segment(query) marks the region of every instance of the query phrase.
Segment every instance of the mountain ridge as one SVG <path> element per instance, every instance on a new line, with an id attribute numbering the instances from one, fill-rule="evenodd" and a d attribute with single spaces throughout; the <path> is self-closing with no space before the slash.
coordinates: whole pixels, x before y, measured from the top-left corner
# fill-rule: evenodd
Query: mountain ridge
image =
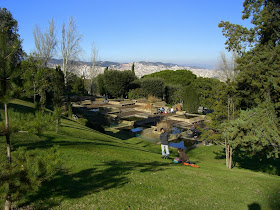
<path id="1" fill-rule="evenodd" d="M 108 61 L 96 61 L 96 71 L 94 77 L 101 73 L 103 73 L 105 68 L 107 67 L 110 69 L 118 70 L 122 71 L 127 70 L 131 70 L 132 65 L 134 63 L 134 67 L 136 76 L 140 78 L 145 75 L 157 72 L 164 70 L 188 70 L 192 72 L 199 77 L 216 78 L 220 79 L 220 75 L 218 71 L 196 66 L 187 66 L 170 63 L 156 62 L 142 61 L 136 62 L 127 63 L 123 63 Z M 70 71 L 75 74 L 79 76 L 84 76 L 87 78 L 91 77 L 89 71 L 91 64 L 90 62 L 82 61 L 75 61 Z M 48 64 L 49 67 L 54 68 L 58 65 L 62 65 L 62 59 L 51 59 Z"/>

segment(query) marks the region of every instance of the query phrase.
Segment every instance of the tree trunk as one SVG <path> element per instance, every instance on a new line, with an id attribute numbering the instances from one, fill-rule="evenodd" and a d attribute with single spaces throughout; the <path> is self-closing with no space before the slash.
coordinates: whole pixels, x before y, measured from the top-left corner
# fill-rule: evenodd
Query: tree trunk
<path id="1" fill-rule="evenodd" d="M 92 97 L 93 93 L 93 82 L 91 78 L 90 80 L 90 94 Z"/>
<path id="2" fill-rule="evenodd" d="M 7 149 L 7 157 L 9 162 L 11 163 L 11 150 L 10 139 L 10 135 L 8 134 L 6 134 Z"/>
<path id="3" fill-rule="evenodd" d="M 225 145 L 226 159 L 226 166 L 228 169 L 228 162 L 229 164 L 228 156 L 229 158 L 228 151 L 228 147 L 227 140 L 225 140 Z"/>
<path id="4" fill-rule="evenodd" d="M 59 119 L 57 119 L 56 122 L 56 133 L 58 133 L 59 125 Z"/>
<path id="5" fill-rule="evenodd" d="M 233 149 L 232 151 L 232 146 L 230 146 L 229 157 L 229 169 L 232 169 L 232 153 Z"/>
<path id="6" fill-rule="evenodd" d="M 34 96 L 33 94 L 34 105 L 36 102 L 36 87 L 34 82 L 33 86 Z"/>
<path id="7" fill-rule="evenodd" d="M 232 100 L 232 114 L 234 120 L 235 118 L 235 106 Z"/>
<path id="8" fill-rule="evenodd" d="M 5 132 L 7 147 L 7 157 L 10 164 L 11 162 L 11 147 L 10 138 L 9 125 L 8 110 L 7 103 L 4 103 L 5 117 Z"/>
<path id="9" fill-rule="evenodd" d="M 11 147 L 10 138 L 9 125 L 8 110 L 7 103 L 4 103 L 5 120 L 5 133 L 7 145 L 7 158 L 9 163 L 11 164 Z M 10 210 L 11 208 L 11 203 L 10 196 L 9 193 L 6 197 L 6 199 L 4 209 L 6 210 Z"/>
<path id="10" fill-rule="evenodd" d="M 228 121 L 230 121 L 230 99 L 228 95 Z"/>
<path id="11" fill-rule="evenodd" d="M 11 209 L 11 205 L 10 196 L 7 196 L 6 199 L 4 207 L 4 210 L 10 210 Z"/>
<path id="12" fill-rule="evenodd" d="M 42 110 L 45 108 L 46 104 L 47 97 L 46 99 L 47 95 L 46 97 L 46 90 L 42 90 L 40 93 L 40 97 L 41 95 L 40 100 L 40 105 Z"/>
<path id="13" fill-rule="evenodd" d="M 64 84 L 66 88 L 67 85 L 67 81 L 66 68 L 66 63 L 65 58 L 63 58 L 62 69 L 62 70 L 64 74 Z"/>

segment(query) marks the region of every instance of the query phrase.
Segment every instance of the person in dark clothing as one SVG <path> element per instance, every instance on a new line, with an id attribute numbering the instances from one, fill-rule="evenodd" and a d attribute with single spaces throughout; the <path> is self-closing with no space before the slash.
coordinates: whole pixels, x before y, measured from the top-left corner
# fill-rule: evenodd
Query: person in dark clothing
<path id="1" fill-rule="evenodd" d="M 164 128 L 161 128 L 160 131 L 161 132 L 160 137 L 161 144 L 162 154 L 162 158 L 166 158 L 168 159 L 169 157 L 169 153 L 170 155 L 169 151 L 168 144 L 169 133 L 167 132 L 165 132 Z"/>
<path id="2" fill-rule="evenodd" d="M 186 154 L 182 148 L 178 148 L 178 151 L 180 159 L 182 162 L 186 162 L 190 160 L 189 159 Z"/>

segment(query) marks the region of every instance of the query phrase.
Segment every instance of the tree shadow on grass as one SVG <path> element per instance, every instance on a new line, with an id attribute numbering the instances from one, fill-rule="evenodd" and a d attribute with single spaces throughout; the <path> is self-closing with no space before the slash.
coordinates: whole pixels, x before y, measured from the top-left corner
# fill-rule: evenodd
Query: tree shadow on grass
<path id="1" fill-rule="evenodd" d="M 114 148 L 120 147 L 124 148 L 125 147 L 124 145 L 120 146 L 121 145 L 112 144 L 107 142 L 97 141 L 93 142 L 87 141 L 69 141 L 65 140 L 57 141 L 53 141 L 54 138 L 50 137 L 44 140 L 40 140 L 35 142 L 25 143 L 15 144 L 14 147 L 15 149 L 19 147 L 24 147 L 28 150 L 39 149 L 45 149 L 53 147 L 54 145 L 58 145 L 64 147 L 70 146 L 71 147 L 76 146 L 74 147 L 79 146 L 87 148 L 90 146 L 107 146 L 116 147 Z M 134 148 L 128 147 L 128 149 L 136 149 Z"/>
<path id="2" fill-rule="evenodd" d="M 225 159 L 226 157 L 225 150 L 223 149 L 218 150 L 220 151 L 214 152 L 216 151 L 212 152 L 216 155 L 215 158 L 216 159 Z"/>
<path id="3" fill-rule="evenodd" d="M 81 140 L 77 141 L 63 140 L 55 140 L 55 137 L 50 135 L 42 135 L 41 140 L 40 139 L 35 141 L 25 142 L 25 141 L 13 143 L 13 150 L 18 148 L 21 147 L 25 147 L 27 151 L 28 150 L 39 149 L 46 149 L 51 148 L 55 145 L 58 145 L 62 147 L 71 147 L 75 146 L 76 147 L 78 146 L 86 149 L 90 147 L 90 146 L 94 147 L 99 146 L 104 146 L 114 148 L 125 148 L 131 150 L 135 150 L 152 153 L 157 153 L 157 152 L 147 149 L 143 146 L 143 147 L 132 144 L 125 142 L 121 142 L 121 144 L 117 143 L 119 142 L 112 141 L 93 139 L 82 141 Z"/>
<path id="4" fill-rule="evenodd" d="M 9 103 L 8 106 L 8 108 L 12 108 L 15 112 L 24 113 L 31 113 L 33 114 L 37 109 L 35 108 L 22 105 L 13 103 Z"/>
<path id="5" fill-rule="evenodd" d="M 94 130 L 90 128 L 86 127 L 82 127 L 71 125 L 66 125 L 62 124 L 61 127 L 61 128 L 65 127 L 66 128 L 76 129 L 80 131 L 82 130 L 83 131 L 94 132 Z"/>
<path id="6" fill-rule="evenodd" d="M 248 206 L 248 210 L 261 210 L 261 206 L 257 203 L 255 202 L 253 203 L 246 206 Z"/>
<path id="7" fill-rule="evenodd" d="M 28 136 L 29 141 L 17 141 L 13 142 L 12 146 L 13 150 L 15 150 L 20 147 L 25 147 L 26 150 L 41 149 L 45 149 L 53 147 L 53 146 L 57 143 L 52 140 L 56 139 L 52 136 L 44 135 L 42 135 L 41 138 L 36 138 L 35 140 L 31 140 L 29 139 L 33 139 Z M 24 138 L 23 140 L 25 140 Z"/>
<path id="8" fill-rule="evenodd" d="M 235 167 L 243 168 L 258 172 L 259 171 L 264 172 L 269 174 L 280 175 L 280 159 L 266 158 L 266 154 L 262 155 L 248 156 L 246 154 L 236 151 L 235 151 L 233 155 L 233 166 Z M 226 157 L 225 151 L 226 150 L 222 149 L 217 152 L 213 152 L 216 156 L 215 155 L 215 159 L 225 159 Z"/>
<path id="9" fill-rule="evenodd" d="M 134 135 L 124 131 L 113 132 L 111 131 L 105 131 L 105 134 L 122 140 L 127 140 L 134 137 Z"/>
<path id="10" fill-rule="evenodd" d="M 235 162 L 238 163 L 238 167 L 243 168 L 249 169 L 253 171 L 258 171 L 280 176 L 280 160 L 278 159 L 271 159 L 273 158 L 268 159 L 264 158 L 262 159 L 254 157 L 250 158 L 249 157 L 246 157 L 242 158 L 235 158 Z"/>
<path id="11" fill-rule="evenodd" d="M 269 207 L 272 209 L 280 209 L 280 186 L 277 187 L 279 188 L 277 188 L 273 191 L 272 191 L 270 196 L 269 197 Z"/>
<path id="12" fill-rule="evenodd" d="M 268 204 L 269 208 L 267 209 L 280 209 L 280 187 L 278 184 L 278 187 L 271 191 L 268 196 Z M 260 204 L 256 202 L 253 202 L 253 203 L 246 205 L 248 206 L 248 210 L 260 210 L 262 209 Z"/>
<path id="13" fill-rule="evenodd" d="M 82 170 L 76 173 L 72 173 L 66 170 L 61 170 L 53 179 L 42 184 L 42 185 L 38 192 L 34 195 L 30 196 L 29 203 L 24 203 L 25 206 L 31 203 L 38 209 L 48 209 L 57 206 L 64 200 L 68 200 L 80 198 L 85 196 L 114 188 L 120 188 L 129 183 L 130 181 L 128 175 L 132 172 L 151 172 L 162 171 L 166 169 L 171 164 L 167 163 L 163 163 L 155 161 L 151 162 L 144 163 L 132 161 L 117 161 L 105 162 L 102 164 L 95 166 L 97 167 Z"/>

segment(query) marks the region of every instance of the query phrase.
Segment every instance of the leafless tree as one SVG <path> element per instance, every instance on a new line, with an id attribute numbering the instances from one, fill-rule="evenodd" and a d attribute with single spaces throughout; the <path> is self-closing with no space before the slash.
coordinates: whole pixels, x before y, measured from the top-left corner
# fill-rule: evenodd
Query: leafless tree
<path id="1" fill-rule="evenodd" d="M 56 48 L 58 43 L 56 35 L 54 20 L 52 19 L 47 22 L 49 22 L 49 26 L 47 30 L 43 33 L 41 31 L 38 25 L 35 25 L 35 29 L 33 29 L 33 35 L 35 43 L 36 48 L 35 55 L 40 58 L 44 60 L 43 61 L 42 63 L 44 67 L 46 67 L 48 62 L 54 55 L 56 51 Z"/>
<path id="2" fill-rule="evenodd" d="M 82 50 L 81 49 L 80 42 L 82 37 L 81 34 L 79 34 L 75 21 L 73 17 L 70 17 L 68 23 L 68 28 L 66 28 L 65 23 L 63 23 L 62 27 L 62 31 L 61 52 L 63 61 L 62 66 L 62 70 L 64 74 L 64 78 L 65 86 L 67 83 L 67 78 L 69 75 L 69 73 L 71 66 L 75 60 L 77 60 Z"/>
<path id="3" fill-rule="evenodd" d="M 234 52 L 231 52 L 231 56 L 229 57 L 228 58 L 224 52 L 220 52 L 220 58 L 219 56 L 218 62 L 216 68 L 219 71 L 223 81 L 227 82 L 232 82 L 234 81 L 237 74 L 238 74 L 238 70 L 236 68 L 236 60 L 238 55 Z"/>
<path id="4" fill-rule="evenodd" d="M 231 55 L 229 59 L 224 52 L 221 52 L 220 55 L 217 66 L 217 70 L 219 70 L 222 77 L 222 79 L 227 85 L 230 90 L 233 82 L 234 83 L 236 77 L 238 73 L 238 69 L 237 71 L 236 66 L 237 53 L 231 51 Z M 228 134 L 226 134 L 225 137 L 224 145 L 226 153 L 226 167 L 230 169 L 232 168 L 232 159 L 233 149 L 231 144 L 230 146 Z M 228 121 L 233 120 L 235 117 L 235 105 L 233 97 L 232 91 L 228 91 L 228 105 L 227 109 L 228 113 Z"/>
<path id="5" fill-rule="evenodd" d="M 98 51 L 95 46 L 93 42 L 92 44 L 91 53 L 91 66 L 90 66 L 88 74 L 89 74 L 90 84 L 90 94 L 93 95 L 93 81 L 94 77 L 96 77 L 98 72 L 96 71 L 98 71 L 97 67 L 98 69 L 97 63 Z"/>

